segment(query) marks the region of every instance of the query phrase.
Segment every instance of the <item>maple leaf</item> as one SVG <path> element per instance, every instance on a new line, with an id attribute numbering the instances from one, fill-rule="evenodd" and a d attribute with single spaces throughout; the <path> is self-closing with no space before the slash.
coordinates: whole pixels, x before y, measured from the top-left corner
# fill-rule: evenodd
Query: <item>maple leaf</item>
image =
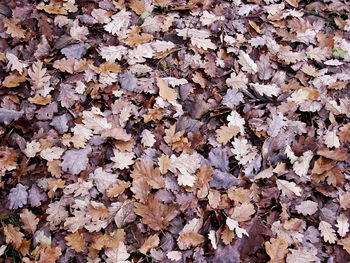
<path id="1" fill-rule="evenodd" d="M 39 90 L 43 88 L 49 81 L 51 78 L 51 76 L 46 76 L 47 71 L 46 68 L 43 68 L 43 62 L 41 61 L 36 61 L 28 71 L 28 75 L 29 75 L 32 81 L 33 85 L 32 89 L 35 90 Z"/>
<path id="2" fill-rule="evenodd" d="M 24 235 L 25 234 L 21 233 L 19 227 L 15 227 L 11 224 L 9 224 L 4 226 L 4 233 L 6 238 L 6 242 L 9 243 L 11 243 L 14 247 L 15 249 L 19 249 L 22 243 Z"/>
<path id="3" fill-rule="evenodd" d="M 284 259 L 285 257 L 288 253 L 288 244 L 283 238 L 279 237 L 275 238 L 271 238 L 270 241 L 266 241 L 265 243 L 266 253 L 270 256 L 271 260 L 270 259 L 269 263 L 281 263 L 285 262 Z"/>
<path id="4" fill-rule="evenodd" d="M 30 233 L 34 234 L 37 228 L 38 222 L 39 224 L 39 218 L 36 217 L 32 212 L 27 209 L 24 209 L 20 215 L 21 220 L 24 225 L 22 227 L 24 230 Z"/>
<path id="5" fill-rule="evenodd" d="M 149 195 L 146 205 L 141 204 L 137 204 L 134 212 L 142 217 L 142 222 L 147 225 L 152 229 L 156 231 L 164 229 L 168 226 L 171 220 L 177 216 L 178 212 L 175 207 L 162 204 L 158 202 L 157 198 L 153 197 Z"/>
<path id="6" fill-rule="evenodd" d="M 331 244 L 335 243 L 335 242 L 337 239 L 335 232 L 335 231 L 329 223 L 325 221 L 321 220 L 319 224 L 319 230 L 321 231 L 321 235 L 324 239 L 327 242 Z"/>
<path id="7" fill-rule="evenodd" d="M 77 232 L 73 232 L 75 233 L 68 233 L 64 238 L 67 242 L 66 244 L 72 248 L 77 252 L 84 252 L 85 250 L 85 241 L 82 235 Z"/>
<path id="8" fill-rule="evenodd" d="M 158 236 L 159 235 L 153 235 L 147 238 L 147 239 L 139 249 L 140 252 L 144 254 L 145 254 L 151 250 L 153 248 L 154 248 L 158 247 L 160 240 Z"/>

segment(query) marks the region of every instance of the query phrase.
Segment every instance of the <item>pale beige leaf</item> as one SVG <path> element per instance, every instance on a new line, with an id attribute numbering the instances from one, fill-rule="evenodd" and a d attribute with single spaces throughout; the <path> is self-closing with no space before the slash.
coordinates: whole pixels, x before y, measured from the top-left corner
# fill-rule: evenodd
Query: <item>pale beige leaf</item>
<path id="1" fill-rule="evenodd" d="M 318 262 L 320 259 L 316 256 L 318 252 L 316 248 L 310 247 L 300 247 L 302 248 L 294 249 L 289 249 L 290 254 L 287 255 L 286 262 L 289 263 L 309 263 Z"/>
<path id="2" fill-rule="evenodd" d="M 224 144 L 224 145 L 240 132 L 240 128 L 237 126 L 233 125 L 231 126 L 223 126 L 219 129 L 216 130 L 216 138 L 218 142 Z"/>
<path id="3" fill-rule="evenodd" d="M 11 71 L 16 70 L 21 74 L 23 73 L 23 70 L 27 65 L 19 61 L 19 59 L 13 54 L 8 52 L 7 54 L 6 52 L 6 58 L 7 58 L 9 62 L 8 61 L 8 65 L 9 69 L 11 66 Z"/>
<path id="4" fill-rule="evenodd" d="M 302 201 L 300 204 L 295 207 L 297 211 L 299 214 L 303 214 L 304 216 L 309 215 L 311 215 L 315 213 L 318 209 L 318 204 L 316 202 L 309 200 L 305 200 L 307 201 Z"/>
<path id="5" fill-rule="evenodd" d="M 244 52 L 240 50 L 239 54 L 239 58 L 238 63 L 242 66 L 242 70 L 252 74 L 254 74 L 258 72 L 258 68 L 254 61 L 251 59 L 249 55 Z"/>
<path id="6" fill-rule="evenodd" d="M 293 194 L 297 196 L 301 196 L 301 194 L 302 190 L 293 182 L 290 182 L 285 180 L 277 179 L 276 181 L 278 189 L 282 191 L 282 194 L 288 197 L 288 198 L 292 198 L 293 196 Z"/>
<path id="7" fill-rule="evenodd" d="M 251 216 L 256 212 L 254 208 L 254 205 L 250 203 L 243 203 L 243 204 L 239 206 L 235 206 L 233 212 L 231 216 L 231 218 L 239 222 L 243 222 L 249 220 L 250 220 Z"/>
<path id="8" fill-rule="evenodd" d="M 46 68 L 43 68 L 43 62 L 39 61 L 36 61 L 28 71 L 28 75 L 29 75 L 32 81 L 33 85 L 33 90 L 39 90 L 43 88 L 48 82 L 50 80 L 51 76 L 46 76 L 46 72 L 47 72 Z"/>
<path id="9" fill-rule="evenodd" d="M 152 147 L 156 141 L 154 136 L 151 131 L 150 131 L 146 129 L 142 131 L 141 138 L 142 136 L 141 143 L 146 147 Z"/>
<path id="10" fill-rule="evenodd" d="M 331 244 L 334 244 L 337 239 L 335 232 L 335 231 L 332 227 L 328 222 L 322 220 L 319 224 L 319 230 L 321 231 L 321 235 L 325 241 Z"/>
<path id="11" fill-rule="evenodd" d="M 237 74 L 236 76 L 235 72 L 232 72 L 230 76 L 230 78 L 226 79 L 226 85 L 232 88 L 236 88 L 240 90 L 245 90 L 249 87 L 247 87 L 248 82 L 248 78 L 246 76 L 243 72 L 239 72 L 238 76 Z"/>
<path id="12" fill-rule="evenodd" d="M 166 174 L 170 164 L 170 159 L 167 155 L 163 154 L 158 158 L 158 163 L 160 170 L 161 174 Z"/>
<path id="13" fill-rule="evenodd" d="M 159 89 L 159 94 L 164 100 L 171 101 L 175 100 L 177 97 L 177 95 L 174 89 L 168 87 L 168 83 L 164 80 L 162 78 L 158 78 L 157 81 L 157 85 Z"/>
<path id="14" fill-rule="evenodd" d="M 182 258 L 182 253 L 179 251 L 169 251 L 167 254 L 168 259 L 170 259 L 172 261 L 180 261 Z"/>
<path id="15" fill-rule="evenodd" d="M 309 167 L 311 159 L 313 158 L 313 154 L 312 151 L 307 151 L 305 152 L 304 152 L 302 156 L 301 156 L 294 162 L 293 167 L 294 172 L 298 175 L 302 177 L 306 177 Z"/>
<path id="16" fill-rule="evenodd" d="M 324 138 L 325 143 L 328 148 L 333 148 L 331 147 L 339 148 L 340 144 L 340 142 L 335 129 L 332 131 L 326 132 L 326 133 L 323 138 Z"/>
<path id="17" fill-rule="evenodd" d="M 349 230 L 349 225 L 350 227 L 347 216 L 344 214 L 340 214 L 337 218 L 337 224 L 335 225 L 338 229 L 338 233 L 341 237 L 345 237 L 346 234 Z"/>
<path id="18" fill-rule="evenodd" d="M 116 149 L 113 149 L 114 157 L 111 158 L 111 159 L 114 163 L 113 168 L 119 169 L 123 169 L 127 168 L 134 163 L 135 153 L 131 152 L 121 152 Z"/>
<path id="19" fill-rule="evenodd" d="M 52 161 L 60 158 L 65 150 L 63 148 L 57 147 L 50 147 L 46 149 L 45 149 L 40 152 L 40 156 L 44 159 L 48 161 Z"/>
<path id="20" fill-rule="evenodd" d="M 212 230 L 210 231 L 209 232 L 208 237 L 211 242 L 211 244 L 215 251 L 217 249 L 216 234 L 217 233 L 213 230 Z"/>

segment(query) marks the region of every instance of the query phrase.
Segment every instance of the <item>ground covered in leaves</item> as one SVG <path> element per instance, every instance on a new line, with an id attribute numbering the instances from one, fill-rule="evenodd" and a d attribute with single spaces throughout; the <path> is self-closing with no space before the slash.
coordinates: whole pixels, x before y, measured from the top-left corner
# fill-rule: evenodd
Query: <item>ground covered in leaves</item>
<path id="1" fill-rule="evenodd" d="M 0 5 L 0 242 L 0 262 L 226 262 L 350 262 L 349 210 L 350 206 L 349 177 L 350 106 L 349 93 L 350 67 L 350 6 L 345 1 L 275 0 L 191 1 L 149 0 L 50 0 L 40 1 L 4 0 Z"/>

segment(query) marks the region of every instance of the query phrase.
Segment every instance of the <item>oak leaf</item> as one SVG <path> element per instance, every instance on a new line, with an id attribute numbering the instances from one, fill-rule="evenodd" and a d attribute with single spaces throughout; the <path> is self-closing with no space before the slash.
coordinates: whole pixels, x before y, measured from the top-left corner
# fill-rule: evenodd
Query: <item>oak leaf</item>
<path id="1" fill-rule="evenodd" d="M 271 238 L 270 241 L 266 241 L 265 244 L 266 251 L 268 255 L 269 255 L 271 259 L 269 262 L 270 263 L 282 263 L 286 262 L 284 260 L 285 257 L 288 253 L 288 244 L 283 238 L 279 237 L 275 238 Z"/>
<path id="2" fill-rule="evenodd" d="M 20 228 L 19 227 L 15 227 L 11 224 L 9 224 L 4 226 L 4 233 L 6 238 L 6 242 L 12 244 L 15 249 L 19 249 L 21 245 L 23 240 L 24 234 L 20 232 Z"/>
<path id="3" fill-rule="evenodd" d="M 248 221 L 255 212 L 254 205 L 250 203 L 243 203 L 243 204 L 239 206 L 235 206 L 231 215 L 231 218 L 239 222 L 241 222 Z"/>
<path id="4" fill-rule="evenodd" d="M 145 254 L 151 250 L 153 248 L 154 248 L 158 247 L 160 240 L 158 236 L 158 235 L 155 234 L 147 238 L 147 239 L 139 249 L 139 251 L 144 254 Z"/>
<path id="5" fill-rule="evenodd" d="M 300 204 L 295 207 L 297 211 L 299 214 L 303 214 L 305 216 L 314 214 L 318 209 L 318 205 L 317 203 L 310 200 L 305 200 L 307 201 L 302 201 Z"/>
<path id="6" fill-rule="evenodd" d="M 240 51 L 239 54 L 239 58 L 238 63 L 242 66 L 242 70 L 252 74 L 254 74 L 258 72 L 258 67 L 255 63 L 250 57 L 249 55 L 242 51 Z"/>
<path id="7" fill-rule="evenodd" d="M 335 243 L 335 242 L 337 239 L 335 232 L 335 231 L 329 223 L 325 221 L 321 220 L 319 224 L 319 230 L 321 231 L 321 235 L 325 241 L 331 244 Z"/>
<path id="8" fill-rule="evenodd" d="M 205 241 L 205 237 L 197 233 L 191 232 L 183 234 L 178 238 L 178 245 L 181 250 L 185 250 L 191 247 L 196 247 L 198 246 Z"/>
<path id="9" fill-rule="evenodd" d="M 292 198 L 294 193 L 297 196 L 301 196 L 301 194 L 302 190 L 293 182 L 290 182 L 285 180 L 277 179 L 276 181 L 278 189 L 282 191 L 282 194 L 288 197 L 288 198 Z"/>
<path id="10" fill-rule="evenodd" d="M 120 244 L 124 241 L 125 235 L 124 229 L 117 229 L 114 233 L 106 234 L 101 234 L 93 238 L 93 242 L 91 245 L 91 247 L 95 249 L 100 250 L 103 248 L 118 248 Z"/>
<path id="11" fill-rule="evenodd" d="M 51 244 L 51 246 L 47 244 L 40 244 L 39 248 L 37 250 L 36 255 L 40 255 L 40 259 L 37 261 L 35 262 L 42 263 L 55 263 L 61 255 L 62 254 L 61 249 L 60 247 L 55 247 L 54 244 Z"/>
<path id="12" fill-rule="evenodd" d="M 82 235 L 78 232 L 73 232 L 75 233 L 68 233 L 64 238 L 67 242 L 66 244 L 72 248 L 77 252 L 84 252 L 85 250 L 85 241 Z"/>
<path id="13" fill-rule="evenodd" d="M 162 78 L 158 78 L 157 81 L 157 85 L 159 89 L 159 94 L 164 100 L 171 101 L 175 100 L 177 97 L 177 95 L 174 89 L 168 87 L 168 83 L 164 80 Z"/>
<path id="14" fill-rule="evenodd" d="M 338 229 L 338 233 L 341 237 L 345 237 L 346 233 L 349 231 L 349 225 L 350 227 L 347 216 L 344 214 L 340 214 L 337 218 L 337 222 L 336 226 Z"/>
<path id="15" fill-rule="evenodd" d="M 22 228 L 29 233 L 34 234 L 37 228 L 37 226 L 39 222 L 39 218 L 36 217 L 32 212 L 27 209 L 24 209 L 20 215 L 21 220 L 24 225 L 23 224 Z"/>
<path id="16" fill-rule="evenodd" d="M 230 126 L 223 126 L 219 129 L 216 130 L 216 138 L 218 142 L 223 144 L 224 145 L 240 132 L 240 128 L 238 126 L 232 125 Z"/>
<path id="17" fill-rule="evenodd" d="M 146 204 L 137 204 L 134 212 L 142 217 L 142 222 L 147 225 L 152 229 L 156 231 L 164 229 L 168 226 L 171 221 L 177 216 L 178 212 L 175 207 L 162 204 L 156 198 L 151 195 L 149 195 L 148 199 Z"/>
<path id="18" fill-rule="evenodd" d="M 33 90 L 39 90 L 43 88 L 49 81 L 51 77 L 52 76 L 47 76 L 47 72 L 46 68 L 43 67 L 43 62 L 39 61 L 36 61 L 28 71 L 28 75 L 29 75 L 32 81 L 33 85 Z"/>
<path id="19" fill-rule="evenodd" d="M 211 181 L 213 172 L 213 170 L 210 166 L 204 165 L 203 167 L 202 165 L 196 175 L 195 188 L 196 186 L 197 190 L 196 194 L 198 198 L 204 198 L 208 195 L 210 187 L 209 185 L 209 181 Z"/>
<path id="20" fill-rule="evenodd" d="M 11 37 L 16 38 L 25 38 L 25 35 L 26 31 L 19 25 L 17 24 L 21 21 L 17 19 L 12 19 L 4 18 L 4 16 L 2 20 L 6 29 L 6 33 L 10 35 Z"/>
<path id="21" fill-rule="evenodd" d="M 225 224 L 225 228 L 221 233 L 221 238 L 223 242 L 225 245 L 229 245 L 232 241 L 235 236 L 234 231 L 229 229 L 230 228 L 226 225 Z"/>

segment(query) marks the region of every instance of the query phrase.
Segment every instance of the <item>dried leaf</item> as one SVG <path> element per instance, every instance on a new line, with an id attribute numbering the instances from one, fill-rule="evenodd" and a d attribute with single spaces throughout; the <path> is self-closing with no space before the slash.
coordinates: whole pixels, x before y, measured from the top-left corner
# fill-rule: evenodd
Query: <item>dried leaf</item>
<path id="1" fill-rule="evenodd" d="M 32 212 L 27 209 L 24 209 L 20 215 L 21 220 L 23 224 L 24 224 L 22 228 L 29 233 L 30 233 L 34 234 L 37 228 L 37 226 L 39 222 L 39 218 L 36 217 Z"/>
<path id="2" fill-rule="evenodd" d="M 279 237 L 275 238 L 271 238 L 270 241 L 266 241 L 265 244 L 266 251 L 268 255 L 269 255 L 271 259 L 269 262 L 270 263 L 281 263 L 285 262 L 284 259 L 285 257 L 288 253 L 288 244 L 283 238 Z"/>
<path id="3" fill-rule="evenodd" d="M 147 239 L 140 248 L 139 251 L 144 254 L 145 254 L 151 250 L 153 248 L 155 248 L 159 246 L 160 239 L 159 239 L 158 235 L 153 235 L 147 238 Z"/>
<path id="4" fill-rule="evenodd" d="M 176 93 L 173 89 L 168 87 L 168 83 L 164 80 L 160 78 L 158 78 L 157 81 L 157 85 L 159 88 L 159 95 L 164 99 L 168 101 L 172 101 L 176 99 L 177 98 L 177 94 Z"/>
<path id="5" fill-rule="evenodd" d="M 82 235 L 77 232 L 73 232 L 75 233 L 68 233 L 65 237 L 64 239 L 67 241 L 67 246 L 69 246 L 75 250 L 77 252 L 84 252 L 85 250 L 85 241 Z"/>
<path id="6" fill-rule="evenodd" d="M 335 242 L 337 239 L 335 232 L 335 231 L 329 223 L 325 221 L 321 220 L 319 224 L 319 230 L 321 231 L 321 235 L 325 241 L 331 244 L 335 243 Z"/>

